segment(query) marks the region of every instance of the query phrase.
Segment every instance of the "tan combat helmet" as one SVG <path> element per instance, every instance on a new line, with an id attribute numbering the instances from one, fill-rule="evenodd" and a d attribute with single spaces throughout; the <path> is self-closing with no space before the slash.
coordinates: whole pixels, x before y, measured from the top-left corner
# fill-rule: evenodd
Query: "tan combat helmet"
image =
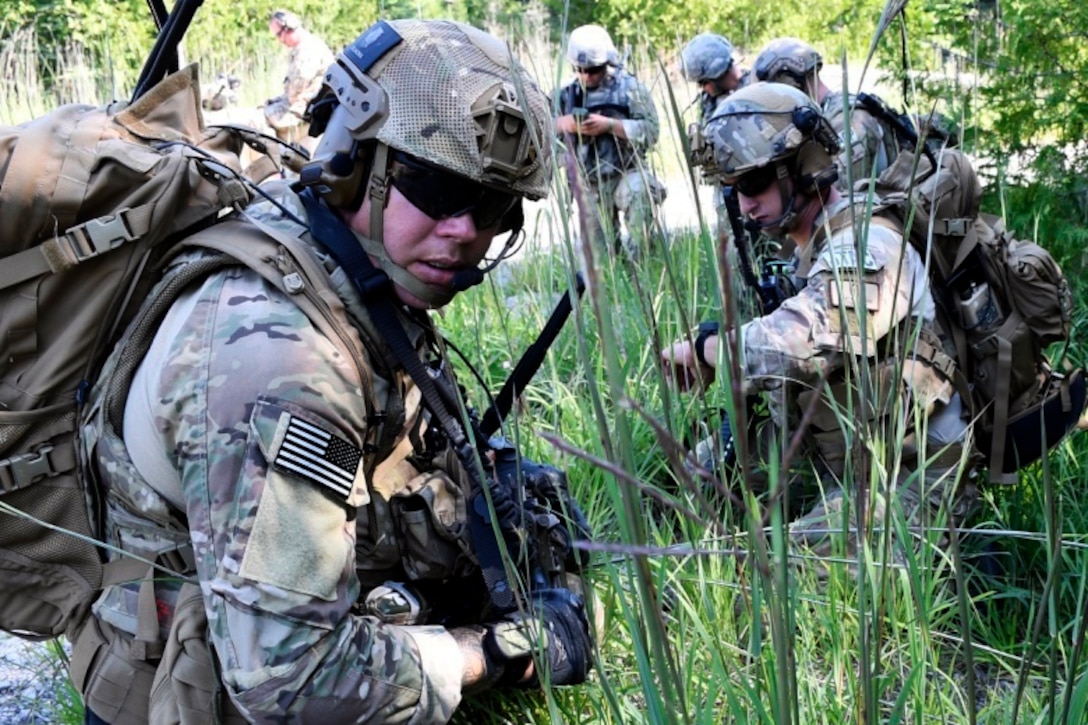
<path id="1" fill-rule="evenodd" d="M 420 299 L 437 306 L 445 303 L 453 295 L 435 290 L 392 263 L 384 251 L 382 227 L 387 188 L 397 151 L 485 187 L 536 200 L 547 196 L 551 174 L 551 146 L 554 130 L 547 97 L 513 56 L 506 43 L 474 27 L 454 21 L 397 20 L 376 22 L 339 55 L 327 72 L 323 89 L 310 104 L 311 135 L 323 134 L 313 158 L 300 174 L 300 182 L 317 190 L 333 207 L 358 208 L 367 192 L 372 199 L 369 237 L 360 242 L 394 281 Z M 500 221 L 499 232 L 521 228 L 520 202 Z"/>
<path id="2" fill-rule="evenodd" d="M 724 184 L 733 185 L 744 175 L 763 168 L 773 169 L 773 176 L 768 176 L 769 182 L 776 178 L 783 196 L 784 216 L 773 225 L 776 230 L 788 231 L 796 221 L 794 206 L 798 194 L 813 194 L 834 184 L 837 178 L 835 159 L 841 148 L 840 139 L 817 105 L 804 93 L 789 85 L 774 83 L 757 82 L 736 91 L 720 104 L 706 126 L 706 140 L 713 150 L 714 160 Z"/>
<path id="3" fill-rule="evenodd" d="M 717 79 L 729 71 L 734 62 L 732 44 L 723 36 L 710 33 L 701 33 L 686 44 L 681 53 L 683 72 L 688 81 L 700 84 Z"/>
<path id="4" fill-rule="evenodd" d="M 602 26 L 590 24 L 578 27 L 572 31 L 568 40 L 566 56 L 569 62 L 577 68 L 597 67 L 607 65 L 617 66 L 619 62 L 619 54 L 608 32 Z"/>
<path id="5" fill-rule="evenodd" d="M 810 92 L 810 82 L 816 80 L 823 64 L 822 57 L 818 51 L 806 42 L 796 38 L 785 37 L 770 41 L 760 53 L 754 63 L 753 70 L 757 80 L 761 81 L 788 84 L 806 93 Z"/>

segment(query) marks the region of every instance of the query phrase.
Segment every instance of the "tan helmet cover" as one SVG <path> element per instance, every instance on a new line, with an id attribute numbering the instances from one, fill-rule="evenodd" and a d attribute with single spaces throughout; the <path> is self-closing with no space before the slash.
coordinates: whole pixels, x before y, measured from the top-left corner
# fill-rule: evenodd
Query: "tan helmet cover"
<path id="1" fill-rule="evenodd" d="M 719 105 L 706 127 L 705 134 L 713 150 L 714 159 L 726 184 L 730 184 L 746 172 L 800 154 L 802 163 L 797 173 L 813 177 L 834 166 L 834 156 L 840 145 L 837 135 L 822 114 L 820 108 L 804 93 L 788 85 L 759 82 L 737 90 Z"/>
<path id="2" fill-rule="evenodd" d="M 571 32 L 567 46 L 567 58 L 569 62 L 578 67 L 587 67 L 602 66 L 607 64 L 618 65 L 619 59 L 619 54 L 608 32 L 602 26 L 590 24 L 578 27 Z"/>
<path id="3" fill-rule="evenodd" d="M 815 78 L 819 73 L 823 64 L 822 57 L 816 49 L 804 41 L 796 38 L 784 37 L 770 41 L 759 54 L 754 63 L 753 69 L 758 80 L 762 81 L 788 84 L 807 93 L 806 81 Z"/>
<path id="4" fill-rule="evenodd" d="M 350 156 L 355 141 L 378 141 L 476 182 L 533 199 L 545 198 L 549 189 L 551 145 L 554 130 L 547 98 L 513 55 L 506 43 L 470 25 L 452 21 L 397 20 L 375 24 L 339 56 L 327 73 L 322 98 L 334 93 L 339 103 L 314 154 L 314 162 L 323 164 L 332 187 L 344 172 L 332 163 L 337 156 Z M 398 34 L 401 39 L 372 62 L 364 73 L 357 61 L 372 48 L 381 48 Z M 350 193 L 334 195 L 329 201 L 343 204 Z"/>

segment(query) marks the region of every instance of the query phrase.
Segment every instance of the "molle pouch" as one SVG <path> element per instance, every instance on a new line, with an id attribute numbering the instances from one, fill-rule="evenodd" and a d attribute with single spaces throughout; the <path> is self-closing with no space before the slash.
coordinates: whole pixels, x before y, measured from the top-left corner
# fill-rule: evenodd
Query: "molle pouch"
<path id="1" fill-rule="evenodd" d="M 397 530 L 401 553 L 401 565 L 410 580 L 436 579 L 441 580 L 465 575 L 474 568 L 464 492 L 443 471 L 433 471 L 422 474 L 411 480 L 405 488 L 394 495 L 390 503 Z"/>
<path id="2" fill-rule="evenodd" d="M 1007 256 L 1009 297 L 1016 301 L 1017 309 L 1037 338 L 1041 346 L 1067 339 L 1069 333 L 1072 313 L 1072 295 L 1066 278 L 1050 253 L 1037 244 L 1021 240 L 1009 239 Z"/>

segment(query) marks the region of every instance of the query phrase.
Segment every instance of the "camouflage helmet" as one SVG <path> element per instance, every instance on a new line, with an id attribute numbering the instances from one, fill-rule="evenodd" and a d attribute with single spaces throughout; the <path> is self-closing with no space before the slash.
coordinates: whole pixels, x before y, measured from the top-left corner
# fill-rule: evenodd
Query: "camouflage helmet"
<path id="1" fill-rule="evenodd" d="M 376 141 L 481 184 L 538 200 L 547 194 L 550 178 L 551 140 L 554 134 L 547 98 L 502 41 L 474 27 L 454 21 L 395 20 L 377 22 L 340 54 L 326 74 L 324 87 L 309 108 L 315 126 L 310 135 L 324 134 L 314 154 L 314 163 L 328 163 L 336 155 L 353 154 L 355 142 Z M 332 203 L 347 203 L 342 197 Z"/>
<path id="2" fill-rule="evenodd" d="M 367 188 L 377 203 L 371 205 L 369 237 L 359 241 L 396 283 L 437 307 L 453 294 L 438 294 L 394 264 L 385 255 L 383 225 L 385 189 L 397 150 L 454 175 L 493 189 L 532 199 L 545 198 L 549 189 L 554 128 L 547 97 L 517 60 L 505 42 L 465 23 L 442 20 L 398 20 L 376 22 L 343 51 L 326 72 L 323 88 L 307 108 L 311 135 L 323 135 L 310 161 L 300 172 L 300 184 L 316 189 L 333 207 L 359 208 Z M 502 222 L 501 232 L 521 227 L 519 204 Z"/>
<path id="3" fill-rule="evenodd" d="M 706 126 L 707 139 L 713 150 L 714 160 L 726 184 L 730 184 L 747 172 L 776 162 L 797 159 L 789 168 L 790 174 L 799 181 L 798 190 L 805 192 L 833 183 L 836 175 L 834 159 L 841 146 L 839 138 L 816 104 L 805 93 L 785 84 L 757 82 L 736 91 L 720 104 Z"/>
<path id="4" fill-rule="evenodd" d="M 733 64 L 733 46 L 727 39 L 720 35 L 702 32 L 686 44 L 681 53 L 683 73 L 688 81 L 698 83 L 719 78 L 728 71 Z"/>
<path id="5" fill-rule="evenodd" d="M 577 27 L 571 32 L 567 45 L 567 58 L 571 64 L 580 68 L 619 64 L 619 54 L 608 32 L 602 26 L 590 24 Z"/>
<path id="6" fill-rule="evenodd" d="M 764 47 L 755 61 L 753 69 L 759 81 L 785 83 L 807 92 L 807 81 L 817 76 L 823 65 L 822 57 L 818 51 L 806 42 L 796 38 L 783 37 L 773 40 Z"/>

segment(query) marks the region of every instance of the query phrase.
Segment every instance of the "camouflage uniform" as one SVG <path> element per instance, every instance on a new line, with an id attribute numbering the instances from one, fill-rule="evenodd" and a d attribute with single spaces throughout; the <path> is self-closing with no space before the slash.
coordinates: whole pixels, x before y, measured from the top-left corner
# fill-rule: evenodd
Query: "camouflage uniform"
<path id="1" fill-rule="evenodd" d="M 422 476 L 407 458 L 420 436 L 420 393 L 375 332 L 364 305 L 342 271 L 314 246 L 340 298 L 341 330 L 361 330 L 365 366 L 360 369 L 343 351 L 343 343 L 323 335 L 290 298 L 247 267 L 217 272 L 183 294 L 172 306 L 136 376 L 124 409 L 123 439 L 98 422 L 83 433 L 107 492 L 107 526 L 110 544 L 148 556 L 182 547 L 189 537 L 222 681 L 236 706 L 249 720 L 445 723 L 461 700 L 462 656 L 452 636 L 442 626 L 394 626 L 360 614 L 358 603 L 368 590 L 387 579 L 403 581 L 412 556 L 389 511 L 429 490 L 434 499 L 429 548 L 416 564 L 435 567 L 426 577 L 446 579 L 442 592 L 452 591 L 460 580 L 468 592 L 479 569 L 466 553 L 463 471 L 444 450 L 435 455 L 435 469 Z M 139 582 L 107 588 L 93 609 L 98 622 L 136 635 Z M 331 441 L 324 471 L 292 462 L 289 443 L 295 438 Z M 434 332 L 425 314 L 403 319 L 408 335 L 426 358 L 431 358 Z M 266 202 L 250 212 L 290 235 L 308 237 Z M 172 602 L 177 586 L 165 580 L 155 587 L 158 602 Z M 304 220 L 307 216 L 297 198 L 285 190 L 279 201 Z M 97 715 L 110 719 L 102 703 L 94 703 Z M 102 378 L 107 380 L 118 360 L 111 359 Z M 452 599 L 473 601 L 463 592 Z"/>
<path id="2" fill-rule="evenodd" d="M 813 470 L 825 483 L 823 500 L 791 527 L 797 539 L 814 545 L 817 553 L 830 554 L 827 530 L 840 527 L 843 489 L 855 488 L 871 471 L 844 445 L 841 416 L 854 416 L 859 437 L 870 428 L 892 435 L 904 428 L 903 470 L 887 482 L 887 495 L 894 484 L 909 520 L 915 523 L 944 503 L 955 503 L 955 511 L 962 516 L 971 500 L 968 483 L 957 475 L 967 432 L 959 396 L 938 366 L 953 364 L 942 352 L 935 325 L 935 306 L 923 260 L 898 231 L 874 222 L 868 226 L 862 259 L 863 278 L 858 278 L 860 247 L 850 220 L 849 201 L 843 199 L 828 208 L 813 240 L 804 249 L 797 272 L 802 289 L 771 314 L 744 325 L 741 330 L 746 385 L 769 393 L 772 418 L 787 443 L 807 409 L 811 418 L 805 434 Z M 857 379 L 868 370 L 872 375 L 872 399 L 885 401 L 866 414 L 858 408 Z M 865 321 L 869 360 L 861 356 L 861 316 L 854 302 L 864 297 L 866 304 Z M 912 402 L 928 417 L 923 441 L 914 428 Z M 923 477 L 911 477 L 922 459 L 930 459 Z M 910 333 L 921 327 L 917 344 Z M 898 409 L 886 401 L 906 401 Z M 895 364 L 901 365 L 901 375 L 895 379 Z"/>
<path id="3" fill-rule="evenodd" d="M 322 39 L 302 27 L 293 31 L 300 35 L 299 43 L 290 50 L 287 70 L 284 80 L 284 93 L 268 101 L 265 108 L 266 119 L 282 140 L 297 142 L 308 138 L 308 125 L 302 118 L 310 101 L 321 89 L 325 72 L 335 59 L 333 53 Z"/>
<path id="4" fill-rule="evenodd" d="M 624 127 L 626 139 L 609 134 L 581 137 L 568 134 L 565 139 L 566 151 L 564 162 L 572 189 L 582 189 L 584 206 L 582 210 L 585 230 L 589 237 L 603 244 L 610 237 L 612 250 L 618 250 L 620 242 L 619 218 L 622 213 L 633 244 L 640 238 L 647 239 L 652 226 L 655 206 L 665 199 L 666 189 L 653 175 L 647 163 L 647 152 L 656 144 L 659 133 L 659 122 L 655 106 L 648 89 L 632 75 L 621 69 L 610 67 L 596 89 L 583 88 L 577 79 L 560 90 L 561 114 L 569 114 L 576 106 L 613 118 Z"/>

